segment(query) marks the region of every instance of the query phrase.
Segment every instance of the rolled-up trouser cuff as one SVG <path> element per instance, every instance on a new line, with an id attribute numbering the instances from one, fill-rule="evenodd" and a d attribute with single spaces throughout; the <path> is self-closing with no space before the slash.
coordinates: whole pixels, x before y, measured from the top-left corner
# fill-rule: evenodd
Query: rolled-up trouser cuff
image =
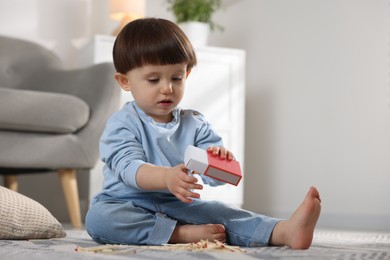
<path id="1" fill-rule="evenodd" d="M 274 229 L 276 224 L 281 221 L 283 221 L 281 219 L 269 218 L 264 218 L 264 219 L 260 225 L 258 226 L 253 234 L 251 241 L 249 245 L 251 247 L 268 246 L 271 235 Z"/>
<path id="2" fill-rule="evenodd" d="M 154 245 L 160 245 L 168 243 L 169 240 L 176 226 L 177 222 L 177 221 L 174 220 L 169 218 L 164 214 L 158 213 L 156 215 L 157 218 L 155 224 L 149 237 L 148 240 L 147 244 Z"/>

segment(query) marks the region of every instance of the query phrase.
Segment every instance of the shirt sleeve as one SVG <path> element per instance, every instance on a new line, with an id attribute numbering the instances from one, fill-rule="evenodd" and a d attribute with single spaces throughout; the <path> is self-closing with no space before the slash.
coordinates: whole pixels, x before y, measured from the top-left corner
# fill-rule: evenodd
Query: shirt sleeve
<path id="1" fill-rule="evenodd" d="M 214 129 L 211 124 L 207 121 L 203 115 L 198 115 L 198 125 L 195 137 L 195 146 L 204 149 L 206 149 L 211 146 L 223 146 L 223 141 L 222 139 Z"/>
<path id="2" fill-rule="evenodd" d="M 137 132 L 136 127 L 115 117 L 111 117 L 108 121 L 107 125 L 100 140 L 100 152 L 101 160 L 105 163 L 111 174 L 122 181 L 127 185 L 140 189 L 136 181 L 136 174 L 140 166 L 146 163 L 146 157 L 141 141 L 140 136 Z"/>

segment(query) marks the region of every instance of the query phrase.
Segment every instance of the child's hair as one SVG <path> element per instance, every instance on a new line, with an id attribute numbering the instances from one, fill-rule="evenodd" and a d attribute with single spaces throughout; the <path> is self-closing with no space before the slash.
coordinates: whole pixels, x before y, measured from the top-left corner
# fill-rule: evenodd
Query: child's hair
<path id="1" fill-rule="evenodd" d="M 196 65 L 196 56 L 192 45 L 183 31 L 174 23 L 168 20 L 155 18 L 138 19 L 127 24 L 120 32 L 115 41 L 113 51 L 113 61 L 117 72 L 124 74 L 133 69 L 139 67 L 146 65 L 167 65 L 172 64 L 187 63 L 187 71 Z"/>

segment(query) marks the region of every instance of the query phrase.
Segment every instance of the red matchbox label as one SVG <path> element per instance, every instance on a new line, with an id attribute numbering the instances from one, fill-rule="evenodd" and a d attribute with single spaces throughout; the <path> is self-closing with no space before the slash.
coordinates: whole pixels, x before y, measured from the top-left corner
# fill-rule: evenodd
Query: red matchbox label
<path id="1" fill-rule="evenodd" d="M 240 165 L 238 161 L 234 160 L 221 159 L 219 156 L 214 156 L 209 152 L 207 153 L 208 159 L 208 165 L 205 175 L 218 180 L 237 186 L 241 180 L 242 176 Z"/>

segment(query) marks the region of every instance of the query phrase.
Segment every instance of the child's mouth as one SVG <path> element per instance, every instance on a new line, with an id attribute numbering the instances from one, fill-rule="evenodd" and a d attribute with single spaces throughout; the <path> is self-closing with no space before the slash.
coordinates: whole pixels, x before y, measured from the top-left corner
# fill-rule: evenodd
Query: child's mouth
<path id="1" fill-rule="evenodd" d="M 157 103 L 160 104 L 163 106 L 169 106 L 174 102 L 170 100 L 163 100 Z"/>

